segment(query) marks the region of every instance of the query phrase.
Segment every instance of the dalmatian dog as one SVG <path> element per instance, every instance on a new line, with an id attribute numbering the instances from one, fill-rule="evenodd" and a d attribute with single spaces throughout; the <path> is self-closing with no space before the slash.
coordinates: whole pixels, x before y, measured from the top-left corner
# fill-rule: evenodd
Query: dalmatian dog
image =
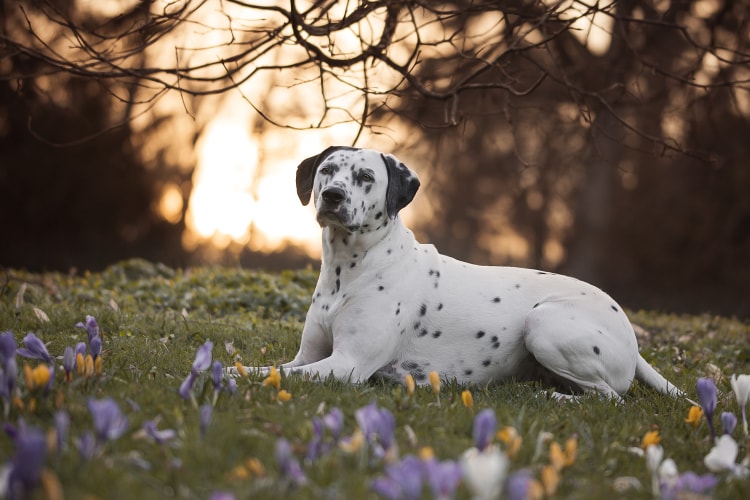
<path id="1" fill-rule="evenodd" d="M 573 278 L 547 272 L 511 267 L 490 267 L 468 264 L 440 254 L 434 246 L 418 243 L 399 218 L 399 211 L 413 200 L 420 184 L 417 175 L 393 156 L 366 149 L 331 147 L 301 162 L 297 170 L 297 191 L 303 206 L 313 199 L 322 233 L 323 252 L 320 275 L 304 325 L 298 355 L 280 367 L 288 373 L 361 382 L 377 374 L 402 382 L 409 373 L 419 385 L 428 383 L 428 372 L 435 371 L 444 379 L 473 385 L 506 380 L 537 380 L 570 394 L 593 392 L 618 400 L 629 388 L 634 378 L 666 394 L 683 395 L 640 356 L 633 328 L 621 307 L 599 288 Z M 269 368 L 247 368 L 264 374 Z"/>

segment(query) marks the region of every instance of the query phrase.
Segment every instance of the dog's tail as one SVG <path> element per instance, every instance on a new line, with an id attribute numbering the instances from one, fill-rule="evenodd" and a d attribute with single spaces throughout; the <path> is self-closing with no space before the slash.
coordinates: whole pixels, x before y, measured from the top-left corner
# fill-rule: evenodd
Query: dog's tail
<path id="1" fill-rule="evenodd" d="M 650 386 L 662 393 L 677 397 L 681 397 L 686 398 L 686 394 L 675 386 L 653 368 L 640 354 L 637 361 L 635 375 L 637 380 Z"/>

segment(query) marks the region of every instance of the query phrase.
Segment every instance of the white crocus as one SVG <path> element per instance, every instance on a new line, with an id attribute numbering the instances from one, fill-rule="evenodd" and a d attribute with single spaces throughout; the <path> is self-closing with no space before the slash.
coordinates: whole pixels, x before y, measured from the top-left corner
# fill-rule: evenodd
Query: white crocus
<path id="1" fill-rule="evenodd" d="M 742 418 L 744 432 L 747 437 L 748 434 L 748 424 L 746 410 L 746 406 L 750 398 L 750 375 L 732 375 L 730 379 L 730 383 L 733 390 L 739 406 Z"/>
<path id="2" fill-rule="evenodd" d="M 738 444 L 730 435 L 724 434 L 717 439 L 715 444 L 710 451 L 704 458 L 704 463 L 709 470 L 713 472 L 734 471 L 736 464 L 735 462 L 738 454 Z"/>
<path id="3" fill-rule="evenodd" d="M 471 492 L 473 500 L 491 500 L 500 498 L 504 481 L 508 470 L 508 459 L 496 445 L 490 445 L 481 451 L 476 448 L 471 448 L 462 454 L 460 461 L 463 472 L 463 480 Z"/>
<path id="4" fill-rule="evenodd" d="M 658 497 L 660 492 L 659 483 L 659 467 L 664 456 L 664 451 L 661 445 L 656 444 L 648 445 L 645 451 L 646 465 L 651 474 L 652 493 Z"/>

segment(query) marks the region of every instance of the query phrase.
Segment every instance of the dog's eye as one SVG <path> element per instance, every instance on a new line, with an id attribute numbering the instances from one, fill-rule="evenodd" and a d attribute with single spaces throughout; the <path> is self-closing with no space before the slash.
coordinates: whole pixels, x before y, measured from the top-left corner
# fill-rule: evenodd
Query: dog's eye
<path id="1" fill-rule="evenodd" d="M 364 182 L 372 182 L 375 180 L 373 175 L 365 172 L 360 175 L 360 180 Z"/>
<path id="2" fill-rule="evenodd" d="M 331 167 L 329 166 L 324 166 L 319 169 L 320 174 L 329 175 L 331 172 Z"/>

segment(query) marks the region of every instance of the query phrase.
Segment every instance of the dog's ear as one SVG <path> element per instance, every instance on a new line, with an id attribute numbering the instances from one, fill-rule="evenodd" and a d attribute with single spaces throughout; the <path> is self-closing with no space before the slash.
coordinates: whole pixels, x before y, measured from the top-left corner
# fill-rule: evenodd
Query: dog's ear
<path id="1" fill-rule="evenodd" d="M 416 174 L 393 156 L 383 154 L 382 157 L 387 168 L 388 176 L 388 183 L 386 195 L 386 207 L 387 213 L 390 218 L 394 218 L 400 210 L 410 203 L 414 197 L 420 185 L 420 182 Z"/>
<path id="2" fill-rule="evenodd" d="M 304 160 L 298 165 L 296 175 L 296 184 L 298 196 L 302 204 L 305 205 L 309 203 L 313 187 L 314 178 L 319 164 L 333 152 L 344 147 L 340 146 L 332 146 L 327 148 L 319 154 L 308 158 Z"/>

